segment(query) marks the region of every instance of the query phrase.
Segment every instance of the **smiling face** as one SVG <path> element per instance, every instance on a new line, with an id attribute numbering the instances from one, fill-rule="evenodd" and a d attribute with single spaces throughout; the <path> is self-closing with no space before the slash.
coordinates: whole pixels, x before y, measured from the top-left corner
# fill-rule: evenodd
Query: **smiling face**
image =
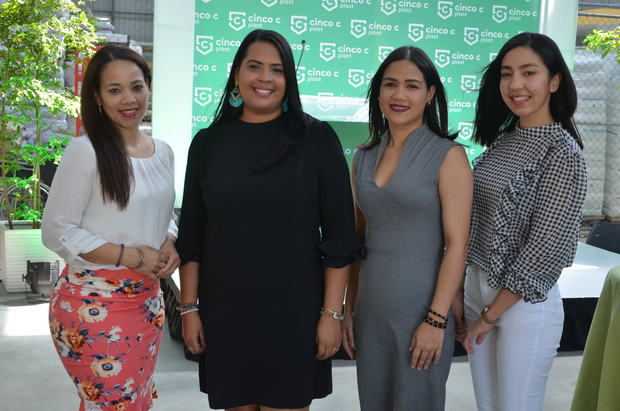
<path id="1" fill-rule="evenodd" d="M 390 130 L 405 129 L 410 132 L 424 123 L 424 111 L 426 104 L 433 98 L 435 90 L 434 86 L 427 87 L 423 74 L 415 64 L 408 60 L 399 60 L 390 64 L 386 69 L 381 82 L 379 97 L 380 110 L 387 119 Z"/>
<path id="2" fill-rule="evenodd" d="M 96 97 L 98 103 L 107 116 L 119 130 L 122 134 L 124 130 L 137 130 L 145 113 L 149 96 L 149 89 L 144 79 L 144 74 L 136 64 L 127 60 L 115 60 L 105 65 L 101 73 L 100 87 Z"/>
<path id="3" fill-rule="evenodd" d="M 513 114 L 519 117 L 519 127 L 534 127 L 554 123 L 549 106 L 551 94 L 557 90 L 561 81 L 559 73 L 552 77 L 540 56 L 528 47 L 516 47 L 507 53 L 502 61 L 500 77 L 500 90 L 503 100 Z"/>
<path id="4" fill-rule="evenodd" d="M 247 122 L 265 122 L 274 119 L 282 113 L 282 101 L 286 92 L 286 84 L 282 59 L 278 50 L 273 44 L 263 41 L 257 41 L 249 46 L 246 56 L 240 65 L 235 79 L 243 99 L 243 109 L 240 119 Z"/>

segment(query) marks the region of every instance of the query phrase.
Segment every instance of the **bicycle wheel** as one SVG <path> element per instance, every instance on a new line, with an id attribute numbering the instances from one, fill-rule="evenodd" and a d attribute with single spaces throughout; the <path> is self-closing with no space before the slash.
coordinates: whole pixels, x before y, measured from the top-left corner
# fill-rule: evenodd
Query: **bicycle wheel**
<path id="1" fill-rule="evenodd" d="M 23 218 L 25 208 L 30 206 L 32 202 L 32 193 L 30 190 L 12 185 L 6 191 L 6 196 L 4 193 L 0 193 L 0 221 L 8 221 L 10 216 L 12 221 L 16 221 Z M 40 184 L 41 204 L 41 210 L 43 210 L 48 197 L 50 188 L 46 184 L 42 183 Z"/>

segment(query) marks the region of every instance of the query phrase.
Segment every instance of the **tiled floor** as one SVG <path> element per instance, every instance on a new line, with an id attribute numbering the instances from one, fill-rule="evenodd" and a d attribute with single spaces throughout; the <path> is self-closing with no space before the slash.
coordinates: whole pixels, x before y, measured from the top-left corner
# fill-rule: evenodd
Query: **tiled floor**
<path id="1" fill-rule="evenodd" d="M 47 304 L 27 304 L 24 294 L 0 295 L 0 409 L 15 411 L 45 410 L 56 411 L 77 410 L 78 401 L 74 388 L 55 353 L 47 328 Z M 160 398 L 156 400 L 154 410 L 209 410 L 206 397 L 198 391 L 197 365 L 184 359 L 181 344 L 170 339 L 166 333 L 161 349 L 156 378 Z M 569 409 L 581 359 L 581 352 L 562 354 L 554 363 L 548 386 L 545 411 L 563 411 Z M 336 361 L 334 368 L 334 394 L 325 399 L 314 401 L 311 411 L 353 411 L 359 409 L 356 391 L 355 366 L 353 361 Z M 471 411 L 476 410 L 467 361 L 463 357 L 454 360 L 448 384 L 447 411 Z"/>

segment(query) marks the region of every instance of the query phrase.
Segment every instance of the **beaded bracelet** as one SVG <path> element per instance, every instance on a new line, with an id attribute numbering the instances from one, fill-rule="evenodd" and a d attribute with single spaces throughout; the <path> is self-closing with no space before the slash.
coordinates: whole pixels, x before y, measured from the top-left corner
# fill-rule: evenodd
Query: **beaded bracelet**
<path id="1" fill-rule="evenodd" d="M 125 246 L 122 242 L 120 245 L 120 250 L 118 258 L 116 262 L 115 267 L 119 267 L 124 253 L 125 247 Z"/>
<path id="2" fill-rule="evenodd" d="M 424 322 L 436 328 L 443 329 L 445 329 L 447 325 L 447 322 L 440 322 L 432 318 L 427 314 L 424 317 Z"/>
<path id="3" fill-rule="evenodd" d="M 441 314 L 435 311 L 431 308 L 430 307 L 427 311 L 427 313 L 430 313 L 440 318 L 447 322 L 448 321 L 448 317 Z"/>

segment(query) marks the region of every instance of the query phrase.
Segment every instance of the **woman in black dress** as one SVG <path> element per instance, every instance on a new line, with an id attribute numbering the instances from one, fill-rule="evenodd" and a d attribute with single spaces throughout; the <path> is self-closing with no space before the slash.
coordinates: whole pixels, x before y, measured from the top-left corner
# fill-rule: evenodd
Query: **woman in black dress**
<path id="1" fill-rule="evenodd" d="M 181 306 L 184 340 L 191 353 L 202 353 L 200 364 L 200 389 L 209 395 L 210 407 L 240 411 L 264 411 L 274 409 L 308 409 L 312 399 L 326 397 L 331 391 L 331 356 L 339 349 L 342 302 L 350 264 L 362 248 L 361 240 L 355 235 L 352 199 L 347 165 L 338 139 L 330 126 L 302 113 L 292 51 L 280 33 L 256 29 L 243 40 L 234 59 L 225 91 L 212 125 L 198 132 L 190 146 L 177 248 L 181 257 Z"/>

